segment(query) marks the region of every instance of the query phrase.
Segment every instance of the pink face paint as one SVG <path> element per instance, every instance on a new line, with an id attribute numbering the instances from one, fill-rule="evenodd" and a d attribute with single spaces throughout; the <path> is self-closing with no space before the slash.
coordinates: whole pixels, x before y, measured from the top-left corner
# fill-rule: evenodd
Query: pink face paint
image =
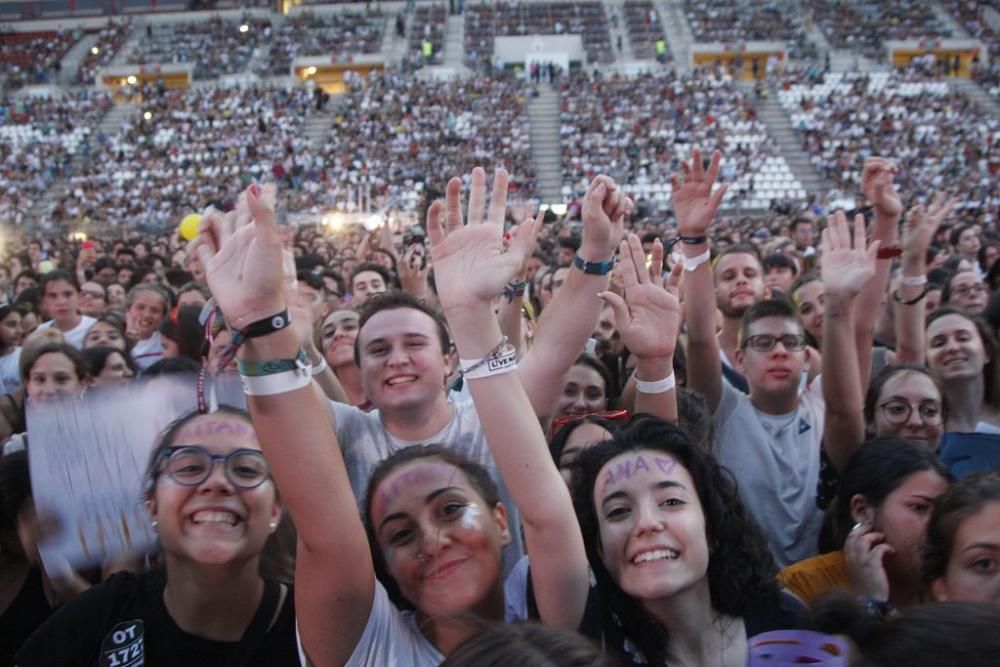
<path id="1" fill-rule="evenodd" d="M 617 462 L 613 467 L 609 467 L 601 486 L 601 494 L 610 484 L 624 481 L 643 471 L 650 472 L 652 468 L 643 454 L 639 454 L 634 457 Z M 653 463 L 662 474 L 670 474 L 676 466 L 675 460 L 659 456 L 653 457 Z"/>
<path id="2" fill-rule="evenodd" d="M 431 465 L 422 465 L 409 470 L 399 475 L 391 476 L 382 483 L 376 495 L 379 504 L 383 507 L 388 503 L 396 499 L 407 488 L 430 481 L 441 480 L 444 485 L 453 484 L 458 473 L 457 468 L 444 464 L 433 464 Z"/>
<path id="3" fill-rule="evenodd" d="M 241 420 L 227 419 L 202 419 L 186 425 L 177 436 L 176 441 L 194 439 L 223 434 L 245 436 L 256 440 L 256 435 L 251 425 Z"/>

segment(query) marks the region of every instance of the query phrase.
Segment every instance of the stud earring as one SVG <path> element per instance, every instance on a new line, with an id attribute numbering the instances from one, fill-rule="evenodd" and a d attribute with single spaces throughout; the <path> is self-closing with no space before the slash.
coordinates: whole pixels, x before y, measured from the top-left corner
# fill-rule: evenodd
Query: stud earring
<path id="1" fill-rule="evenodd" d="M 151 522 L 151 526 L 154 532 L 158 532 L 158 521 L 154 518 Z"/>
<path id="2" fill-rule="evenodd" d="M 269 524 L 271 530 L 273 531 L 277 529 L 278 523 L 273 521 Z"/>

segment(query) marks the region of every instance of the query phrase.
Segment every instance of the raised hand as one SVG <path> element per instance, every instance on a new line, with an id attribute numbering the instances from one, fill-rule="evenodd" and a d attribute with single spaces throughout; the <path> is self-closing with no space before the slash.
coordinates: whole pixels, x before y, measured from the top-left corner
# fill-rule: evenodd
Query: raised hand
<path id="1" fill-rule="evenodd" d="M 884 542 L 884 533 L 874 532 L 867 524 L 859 523 L 850 531 L 844 545 L 845 564 L 852 587 L 856 593 L 887 602 L 890 594 L 889 582 L 884 565 L 885 556 L 894 553 L 894 549 Z"/>
<path id="2" fill-rule="evenodd" d="M 249 324 L 280 312 L 285 308 L 283 259 L 281 235 L 275 216 L 276 189 L 274 185 L 260 186 L 254 183 L 240 196 L 235 211 L 225 214 L 212 212 L 202 218 L 195 250 L 205 270 L 208 285 L 231 327 L 241 329 Z"/>
<path id="3" fill-rule="evenodd" d="M 673 206 L 680 235 L 687 237 L 698 237 L 705 236 L 720 206 L 728 185 L 722 184 L 713 194 L 712 189 L 718 176 L 721 160 L 721 153 L 717 150 L 713 152 L 707 173 L 703 167 L 700 149 L 693 149 L 690 163 L 682 161 L 681 165 L 684 173 L 684 183 L 680 182 L 676 175 L 671 176 Z"/>
<path id="4" fill-rule="evenodd" d="M 903 206 L 894 184 L 894 177 L 898 170 L 894 161 L 882 157 L 870 157 L 865 160 L 862 173 L 862 191 L 867 201 L 872 203 L 878 217 L 898 219 L 903 210 Z"/>
<path id="5" fill-rule="evenodd" d="M 423 255 L 417 252 L 414 247 L 410 247 L 405 252 L 398 266 L 398 274 L 402 290 L 409 293 L 418 298 L 425 298 L 427 294 L 427 279 L 431 267 Z"/>
<path id="6" fill-rule="evenodd" d="M 655 281 L 646 266 L 641 243 L 637 235 L 629 234 L 627 239 L 620 244 L 620 264 L 624 285 L 625 299 L 611 292 L 604 292 L 598 295 L 612 306 L 622 342 L 639 359 L 667 358 L 673 356 L 681 319 L 680 306 L 676 295 L 665 289 L 658 275 Z M 671 274 L 678 272 L 679 264 Z"/>
<path id="7" fill-rule="evenodd" d="M 865 220 L 863 215 L 854 216 L 853 248 L 851 233 L 846 216 L 842 210 L 837 210 L 831 218 L 827 228 L 823 230 L 821 243 L 822 261 L 821 277 L 827 294 L 846 294 L 854 297 L 875 274 L 877 252 L 880 242 L 875 240 L 866 249 L 865 228 Z"/>
<path id="8" fill-rule="evenodd" d="M 925 254 L 942 222 L 951 212 L 959 200 L 955 197 L 945 200 L 945 193 L 938 193 L 934 198 L 929 208 L 921 204 L 910 209 L 907 213 L 903 229 L 903 245 L 904 255 L 908 255 L 925 260 Z"/>
<path id="9" fill-rule="evenodd" d="M 634 204 L 625 194 L 618 190 L 616 184 L 610 177 L 599 175 L 592 182 L 584 198 L 582 209 L 583 234 L 581 239 L 580 256 L 587 261 L 603 261 L 613 256 L 616 248 L 624 233 L 624 221 L 631 211 Z"/>
<path id="10" fill-rule="evenodd" d="M 488 211 L 486 207 L 486 175 L 479 167 L 473 170 L 468 207 L 468 225 L 463 224 L 460 199 L 461 179 L 453 178 L 447 185 L 445 202 L 435 201 L 428 210 L 427 227 L 435 273 L 435 280 L 440 300 L 445 311 L 489 304 L 518 273 L 540 227 L 539 220 L 530 220 L 517 227 L 505 251 L 503 230 L 509 177 L 505 170 L 499 168 L 494 176 L 494 185 Z"/>

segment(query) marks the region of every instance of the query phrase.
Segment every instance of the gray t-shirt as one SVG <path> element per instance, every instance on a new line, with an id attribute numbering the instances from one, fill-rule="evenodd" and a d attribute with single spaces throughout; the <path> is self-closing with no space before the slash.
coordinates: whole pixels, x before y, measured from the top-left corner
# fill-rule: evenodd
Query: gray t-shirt
<path id="1" fill-rule="evenodd" d="M 511 496 L 501 478 L 494 459 L 487 444 L 473 403 L 452 401 L 453 417 L 442 431 L 427 439 L 415 442 L 401 440 L 388 432 L 382 423 L 379 411 L 366 412 L 346 404 L 331 402 L 336 424 L 336 434 L 342 450 L 348 474 L 361 512 L 365 511 L 364 500 L 370 476 L 379 463 L 394 453 L 409 446 L 433 444 L 443 445 L 468 459 L 485 467 L 498 485 L 501 499 L 506 509 L 512 542 L 504 551 L 504 571 L 505 577 L 524 553 L 519 514 Z"/>
<path id="2" fill-rule="evenodd" d="M 820 466 L 820 448 L 824 425 L 824 404 L 818 379 L 809 388 L 800 392 L 798 409 L 786 415 L 771 415 L 760 412 L 752 404 L 749 396 L 734 389 L 727 383 L 722 382 L 722 394 L 714 415 L 714 450 L 721 463 L 736 476 L 741 498 L 764 533 L 778 566 L 783 567 L 815 555 L 823 515 L 815 500 Z"/>

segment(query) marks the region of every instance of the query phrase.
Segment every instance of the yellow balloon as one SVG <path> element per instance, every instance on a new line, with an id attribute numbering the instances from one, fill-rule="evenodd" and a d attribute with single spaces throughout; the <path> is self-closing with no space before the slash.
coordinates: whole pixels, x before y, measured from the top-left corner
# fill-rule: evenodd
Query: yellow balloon
<path id="1" fill-rule="evenodd" d="M 202 218 L 201 214 L 193 213 L 184 217 L 181 222 L 178 229 L 180 236 L 186 240 L 194 240 L 198 235 L 199 225 Z"/>

